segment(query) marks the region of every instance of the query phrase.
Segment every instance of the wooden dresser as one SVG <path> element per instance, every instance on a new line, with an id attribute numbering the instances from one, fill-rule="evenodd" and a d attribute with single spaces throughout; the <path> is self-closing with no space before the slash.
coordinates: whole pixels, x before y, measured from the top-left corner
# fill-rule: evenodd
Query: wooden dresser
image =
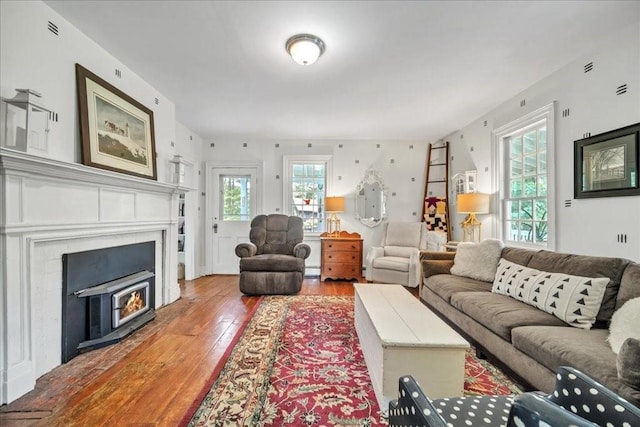
<path id="1" fill-rule="evenodd" d="M 321 282 L 328 278 L 333 279 L 352 279 L 361 280 L 362 276 L 363 250 L 363 241 L 361 237 L 358 233 L 349 233 L 345 231 L 341 231 L 339 235 L 330 236 L 327 232 L 321 235 Z"/>

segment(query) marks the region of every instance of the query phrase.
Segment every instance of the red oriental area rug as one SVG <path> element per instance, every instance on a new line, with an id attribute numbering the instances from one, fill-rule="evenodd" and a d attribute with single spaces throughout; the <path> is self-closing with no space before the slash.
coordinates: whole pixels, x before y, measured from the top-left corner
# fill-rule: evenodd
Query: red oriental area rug
<path id="1" fill-rule="evenodd" d="M 261 426 L 265 425 L 286 426 L 324 425 L 345 426 L 371 426 L 387 424 L 376 400 L 354 325 L 353 296 L 271 296 L 263 298 L 247 326 L 213 375 L 182 424 L 192 426 Z M 465 394 L 472 395 L 521 393 L 520 389 L 496 368 L 467 352 Z"/>

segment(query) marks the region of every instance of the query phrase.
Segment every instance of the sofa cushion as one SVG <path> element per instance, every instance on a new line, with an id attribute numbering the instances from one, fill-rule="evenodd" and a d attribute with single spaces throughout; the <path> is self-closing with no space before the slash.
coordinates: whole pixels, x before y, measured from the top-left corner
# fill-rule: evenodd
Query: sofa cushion
<path id="1" fill-rule="evenodd" d="M 522 266 L 500 258 L 493 286 L 492 291 L 501 294 L 510 296 L 554 315 L 572 326 L 588 329 L 594 324 L 609 278 L 593 278 L 576 276 L 560 273 L 552 273 Z"/>
<path id="2" fill-rule="evenodd" d="M 627 301 L 634 298 L 640 297 L 640 264 L 634 262 L 630 262 L 625 269 L 621 281 L 619 291 L 616 298 L 615 310 L 617 310 Z"/>
<path id="3" fill-rule="evenodd" d="M 497 265 L 500 258 L 503 246 L 502 241 L 495 239 L 488 239 L 478 243 L 464 242 L 457 245 L 454 261 L 454 265 L 451 269 L 451 274 L 489 282 L 493 281 L 495 274 Z"/>
<path id="4" fill-rule="evenodd" d="M 556 371 L 559 366 L 567 365 L 579 370 L 598 381 L 608 385 L 618 382 L 616 363 L 616 357 L 606 340 L 608 331 L 604 329 L 594 329 L 588 330 L 565 327 L 537 326 L 526 326 L 512 329 L 512 340 L 514 347 L 532 358 L 552 371 Z"/>
<path id="5" fill-rule="evenodd" d="M 640 339 L 640 297 L 628 301 L 619 309 L 613 314 L 609 329 L 608 341 L 614 353 L 618 354 L 620 348 L 628 338 Z"/>
<path id="6" fill-rule="evenodd" d="M 630 261 L 626 259 L 575 255 L 542 250 L 535 253 L 527 266 L 539 270 L 557 273 L 562 273 L 586 277 L 606 277 L 610 279 L 605 292 L 600 309 L 596 318 L 605 328 L 613 313 L 616 303 L 616 295 L 618 291 L 623 273 L 625 268 Z"/>
<path id="7" fill-rule="evenodd" d="M 450 300 L 452 305 L 489 329 L 507 341 L 511 341 L 511 329 L 526 325 L 566 326 L 566 324 L 556 317 L 548 313 L 504 295 L 488 292 L 459 292 L 452 295 Z"/>
<path id="8" fill-rule="evenodd" d="M 437 274 L 429 277 L 423 284 L 430 289 L 444 300 L 449 303 L 452 295 L 459 292 L 491 292 L 491 284 L 473 279 L 455 276 L 448 274 Z"/>
<path id="9" fill-rule="evenodd" d="M 538 250 L 510 247 L 504 247 L 502 251 L 501 257 L 509 261 L 525 266 L 528 264 L 533 256 Z"/>
<path id="10" fill-rule="evenodd" d="M 372 264 L 374 268 L 379 269 L 394 270 L 404 272 L 409 272 L 409 258 L 402 257 L 388 256 L 383 257 L 375 258 Z"/>

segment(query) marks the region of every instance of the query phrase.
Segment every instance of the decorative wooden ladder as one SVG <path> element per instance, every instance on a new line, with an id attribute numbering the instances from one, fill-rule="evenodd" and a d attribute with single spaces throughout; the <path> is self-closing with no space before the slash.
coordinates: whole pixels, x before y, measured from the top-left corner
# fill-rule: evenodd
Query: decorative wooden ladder
<path id="1" fill-rule="evenodd" d="M 422 219 L 427 222 L 428 229 L 433 230 L 435 229 L 444 231 L 447 235 L 447 241 L 451 241 L 451 234 L 449 216 L 449 142 L 447 141 L 440 145 L 429 144 L 426 168 L 426 180 L 423 200 Z M 432 160 L 432 152 L 435 150 L 444 150 L 444 160 L 440 160 L 436 161 Z M 438 204 L 444 203 L 444 213 L 438 213 Z M 434 178 L 431 177 L 433 167 L 437 170 Z M 437 192 L 434 195 L 433 186 L 430 189 L 431 184 L 435 184 Z"/>

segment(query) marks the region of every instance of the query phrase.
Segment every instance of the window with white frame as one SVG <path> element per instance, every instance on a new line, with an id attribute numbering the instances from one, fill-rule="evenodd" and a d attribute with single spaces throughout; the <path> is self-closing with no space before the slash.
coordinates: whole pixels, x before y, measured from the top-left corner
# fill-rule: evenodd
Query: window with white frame
<path id="1" fill-rule="evenodd" d="M 499 168 L 500 175 L 497 181 L 500 186 L 498 193 L 501 199 L 501 207 L 499 215 L 502 240 L 511 245 L 535 246 L 553 249 L 555 245 L 554 233 L 553 162 L 553 103 L 496 131 L 500 166 Z"/>
<path id="2" fill-rule="evenodd" d="M 283 196 L 285 212 L 289 215 L 300 216 L 303 220 L 305 233 L 321 233 L 326 231 L 326 214 L 324 208 L 325 204 L 324 200 L 328 193 L 328 179 L 331 175 L 331 156 L 313 155 L 306 156 L 284 156 L 284 185 Z"/>

